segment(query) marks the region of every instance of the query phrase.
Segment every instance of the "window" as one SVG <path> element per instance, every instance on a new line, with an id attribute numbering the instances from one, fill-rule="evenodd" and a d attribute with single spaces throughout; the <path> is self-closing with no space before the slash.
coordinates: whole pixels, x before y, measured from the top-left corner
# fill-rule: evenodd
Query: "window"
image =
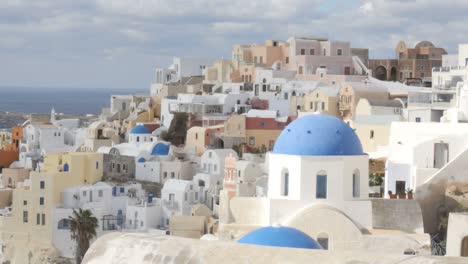
<path id="1" fill-rule="evenodd" d="M 28 211 L 23 211 L 23 223 L 28 223 Z"/>
<path id="2" fill-rule="evenodd" d="M 144 222 L 142 221 L 140 221 L 140 226 L 143 227 L 144 226 Z"/>
<path id="3" fill-rule="evenodd" d="M 264 127 L 265 125 L 265 123 L 264 122 L 260 122 L 260 127 Z"/>
<path id="4" fill-rule="evenodd" d="M 23 203 L 24 206 L 28 205 L 27 204 L 27 200 L 24 200 Z"/>
<path id="5" fill-rule="evenodd" d="M 342 49 L 338 49 L 337 51 L 337 55 L 340 56 L 342 55 Z"/>
<path id="6" fill-rule="evenodd" d="M 310 49 L 310 55 L 315 55 L 315 49 Z"/>
<path id="7" fill-rule="evenodd" d="M 140 140 L 139 136 L 136 137 L 136 142 L 139 142 Z"/>
<path id="8" fill-rule="evenodd" d="M 325 102 L 321 102 L 321 109 L 324 110 L 325 110 Z"/>
<path id="9" fill-rule="evenodd" d="M 319 199 L 326 199 L 327 197 L 327 175 L 325 171 L 321 171 L 317 173 L 316 184 L 316 198 Z"/>
<path id="10" fill-rule="evenodd" d="M 417 123 L 421 122 L 421 118 L 420 117 L 416 117 L 415 120 L 415 122 L 419 122 Z"/>
<path id="11" fill-rule="evenodd" d="M 326 49 L 323 49 L 323 56 L 327 56 L 327 54 Z"/>
<path id="12" fill-rule="evenodd" d="M 217 172 L 217 164 L 214 164 L 214 172 Z"/>
<path id="13" fill-rule="evenodd" d="M 324 233 L 320 233 L 317 237 L 317 241 L 323 249 L 328 250 L 329 244 L 329 239 L 328 235 Z"/>
<path id="14" fill-rule="evenodd" d="M 100 162 L 96 161 L 96 169 L 99 169 L 99 163 Z"/>
<path id="15" fill-rule="evenodd" d="M 358 169 L 355 169 L 353 173 L 353 197 L 355 198 L 359 198 L 360 196 L 360 174 Z"/>
<path id="16" fill-rule="evenodd" d="M 249 137 L 249 145 L 255 145 L 255 137 Z"/>
<path id="17" fill-rule="evenodd" d="M 305 55 L 305 49 L 301 49 L 300 52 L 301 55 Z"/>
<path id="18" fill-rule="evenodd" d="M 36 224 L 39 225 L 40 225 L 40 214 L 38 214 L 40 213 L 36 214 Z"/>
<path id="19" fill-rule="evenodd" d="M 286 57 L 285 61 L 287 65 L 288 63 L 289 65 L 289 57 Z"/>
<path id="20" fill-rule="evenodd" d="M 303 66 L 299 66 L 298 73 L 299 74 L 303 74 Z"/>
<path id="21" fill-rule="evenodd" d="M 284 196 L 288 196 L 289 194 L 289 171 L 287 169 L 283 169 L 281 179 L 281 195 Z"/>
<path id="22" fill-rule="evenodd" d="M 87 196 L 87 191 L 83 191 L 82 194 L 83 192 L 83 196 Z"/>
<path id="23" fill-rule="evenodd" d="M 71 228 L 71 220 L 67 219 L 63 218 L 65 219 L 61 219 L 58 223 L 57 229 L 58 228 L 60 230 L 66 230 Z"/>
<path id="24" fill-rule="evenodd" d="M 167 179 L 167 172 L 165 172 L 163 174 L 165 179 L 166 177 Z M 204 165 L 206 165 L 205 163 Z"/>
<path id="25" fill-rule="evenodd" d="M 374 137 L 374 130 L 370 130 L 370 139 L 373 139 Z"/>
<path id="26" fill-rule="evenodd" d="M 171 178 L 175 178 L 175 172 L 171 172 Z"/>
<path id="27" fill-rule="evenodd" d="M 209 154 L 209 158 L 212 158 L 212 152 L 211 151 L 207 154 Z"/>
<path id="28" fill-rule="evenodd" d="M 313 102 L 310 102 L 310 108 L 312 111 L 314 106 Z"/>
<path id="29" fill-rule="evenodd" d="M 195 139 L 198 140 L 198 133 L 195 133 Z"/>
<path id="30" fill-rule="evenodd" d="M 44 181 L 40 181 L 40 189 L 45 189 L 45 182 Z"/>
<path id="31" fill-rule="evenodd" d="M 421 78 L 424 78 L 424 72 L 421 72 L 420 75 Z"/>
<path id="32" fill-rule="evenodd" d="M 98 193 L 98 197 L 103 197 L 103 190 L 99 190 Z"/>
<path id="33" fill-rule="evenodd" d="M 44 205 L 44 197 L 40 197 L 40 205 Z"/>
<path id="34" fill-rule="evenodd" d="M 260 58 L 260 62 L 258 63 L 263 64 L 263 57 L 262 56 L 258 57 Z"/>

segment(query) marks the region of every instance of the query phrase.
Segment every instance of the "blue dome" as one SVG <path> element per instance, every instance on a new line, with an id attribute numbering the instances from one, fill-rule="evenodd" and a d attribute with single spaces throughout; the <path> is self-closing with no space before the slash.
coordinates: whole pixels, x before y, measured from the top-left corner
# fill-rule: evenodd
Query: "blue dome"
<path id="1" fill-rule="evenodd" d="M 253 231 L 245 235 L 236 242 L 246 244 L 267 246 L 280 247 L 298 248 L 313 249 L 322 249 L 320 245 L 316 241 L 306 234 L 301 231 L 294 228 L 288 227 L 264 227 Z"/>
<path id="2" fill-rule="evenodd" d="M 149 130 L 145 127 L 142 125 L 138 125 L 134 127 L 130 132 L 130 134 L 150 134 Z"/>
<path id="3" fill-rule="evenodd" d="M 139 159 L 138 158 L 138 163 L 142 163 L 146 162 L 146 159 L 142 157 Z"/>
<path id="4" fill-rule="evenodd" d="M 362 145 L 354 130 L 341 120 L 333 116 L 321 114 L 314 114 L 312 115 L 307 115 L 296 120 L 289 124 L 281 133 L 274 145 L 273 153 L 278 154 L 282 154 L 304 156 L 336 156 L 363 155 Z"/>
<path id="5" fill-rule="evenodd" d="M 156 156 L 165 156 L 169 154 L 169 152 L 170 146 L 162 143 L 159 143 L 155 145 L 151 153 L 151 155 Z"/>

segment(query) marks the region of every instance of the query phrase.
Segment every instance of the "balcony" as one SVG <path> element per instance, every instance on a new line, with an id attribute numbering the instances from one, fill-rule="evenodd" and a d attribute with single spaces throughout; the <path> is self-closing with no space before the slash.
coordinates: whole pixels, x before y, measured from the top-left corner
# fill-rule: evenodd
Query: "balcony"
<path id="1" fill-rule="evenodd" d="M 173 200 L 168 200 L 170 201 L 164 200 L 163 203 L 164 207 L 165 207 L 171 210 L 178 210 L 179 208 L 179 206 L 178 202 L 177 202 Z"/>

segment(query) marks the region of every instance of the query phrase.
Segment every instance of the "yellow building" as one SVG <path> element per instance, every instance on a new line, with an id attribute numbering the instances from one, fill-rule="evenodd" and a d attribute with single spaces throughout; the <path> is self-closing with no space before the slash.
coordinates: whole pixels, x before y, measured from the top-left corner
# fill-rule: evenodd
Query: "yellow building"
<path id="1" fill-rule="evenodd" d="M 13 192 L 12 210 L 11 215 L 0 217 L 0 229 L 1 239 L 4 243 L 3 260 L 13 263 L 46 263 L 45 256 L 54 256 L 56 252 L 53 246 L 53 212 L 55 207 L 60 204 L 62 191 L 66 188 L 84 184 L 93 184 L 101 180 L 103 172 L 102 166 L 103 162 L 103 154 L 95 153 L 71 153 L 67 154 L 51 154 L 46 156 L 42 170 L 31 172 L 30 177 L 30 182 L 25 182 L 17 185 Z"/>
<path id="2" fill-rule="evenodd" d="M 339 117 L 338 102 L 338 96 L 339 88 L 337 87 L 332 86 L 328 87 L 320 87 L 303 97 L 303 111 L 308 112 L 319 112 L 321 113 Z"/>
<path id="3" fill-rule="evenodd" d="M 230 76 L 233 68 L 232 61 L 223 59 L 224 60 L 217 60 L 212 67 L 209 67 L 205 69 L 205 80 L 203 81 L 210 83 L 215 82 L 222 83 L 226 82 L 230 82 L 231 79 Z"/>

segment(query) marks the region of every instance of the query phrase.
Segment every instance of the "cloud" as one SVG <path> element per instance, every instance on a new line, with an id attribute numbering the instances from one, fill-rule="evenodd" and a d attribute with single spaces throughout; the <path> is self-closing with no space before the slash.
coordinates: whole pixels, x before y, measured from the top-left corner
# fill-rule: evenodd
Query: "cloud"
<path id="1" fill-rule="evenodd" d="M 266 39 L 286 39 L 290 36 L 306 36 L 325 37 L 336 40 L 350 41 L 353 47 L 369 48 L 371 57 L 394 57 L 394 48 L 399 40 L 405 40 L 411 45 L 426 38 L 454 54 L 458 43 L 467 42 L 468 25 L 468 0 L 439 1 L 431 0 L 245 0 L 77 0 L 70 1 L 54 0 L 0 0 L 0 57 L 8 58 L 1 63 L 8 63 L 8 74 L 0 74 L 0 83 L 8 84 L 22 82 L 27 86 L 45 82 L 58 87 L 68 82 L 92 87 L 94 82 L 110 87 L 147 87 L 151 80 L 154 67 L 167 65 L 171 56 L 201 56 L 230 58 L 232 45 L 239 43 L 262 43 Z M 35 80 L 23 77 L 25 73 L 38 75 Z M 116 78 L 116 72 L 128 73 Z M 64 73 L 71 68 L 69 75 Z M 55 72 L 61 73 L 59 78 Z"/>

